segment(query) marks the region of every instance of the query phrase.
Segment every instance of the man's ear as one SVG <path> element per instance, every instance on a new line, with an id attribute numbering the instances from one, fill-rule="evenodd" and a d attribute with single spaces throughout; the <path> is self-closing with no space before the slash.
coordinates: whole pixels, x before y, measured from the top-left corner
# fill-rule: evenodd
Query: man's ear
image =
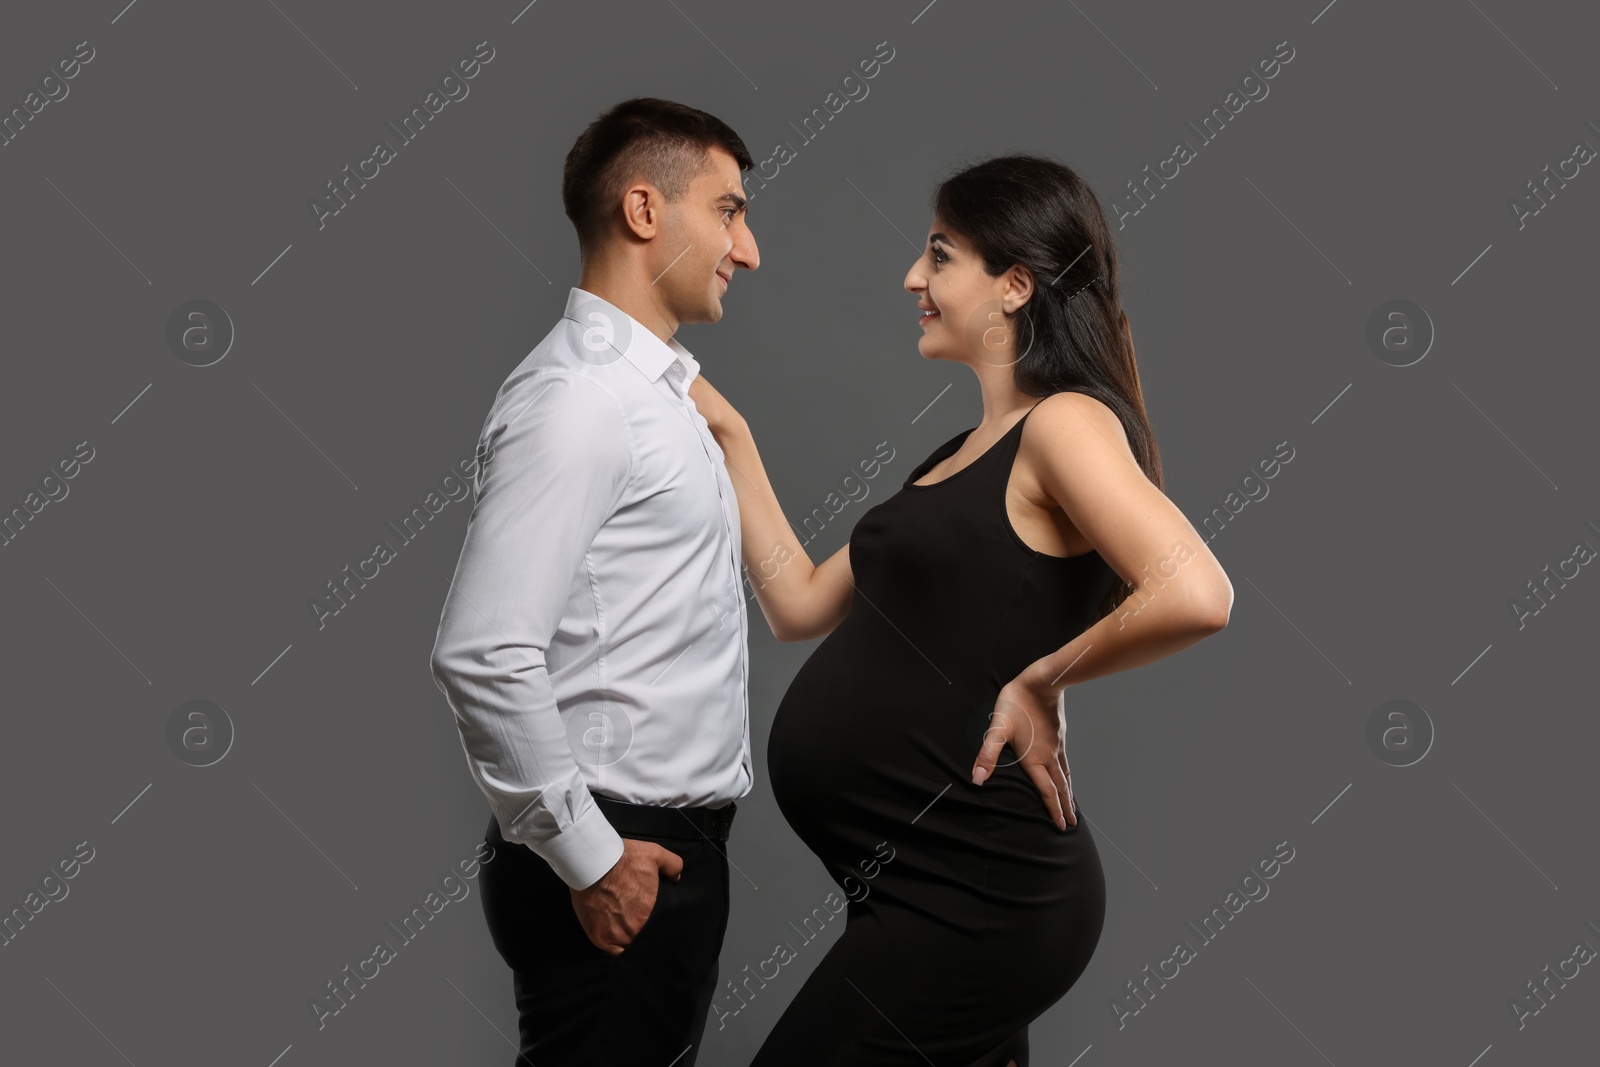
<path id="1" fill-rule="evenodd" d="M 664 200 L 659 190 L 647 182 L 638 182 L 627 189 L 623 195 L 623 217 L 625 223 L 635 236 L 644 240 L 652 239 L 658 234 L 662 220 L 661 216 Z"/>

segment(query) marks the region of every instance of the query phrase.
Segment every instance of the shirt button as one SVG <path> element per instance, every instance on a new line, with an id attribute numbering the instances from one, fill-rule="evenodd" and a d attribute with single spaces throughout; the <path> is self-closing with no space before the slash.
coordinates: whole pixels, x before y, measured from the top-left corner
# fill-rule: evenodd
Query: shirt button
<path id="1" fill-rule="evenodd" d="M 671 366 L 673 370 L 681 373 L 684 369 L 681 361 L 676 361 L 675 359 Z"/>

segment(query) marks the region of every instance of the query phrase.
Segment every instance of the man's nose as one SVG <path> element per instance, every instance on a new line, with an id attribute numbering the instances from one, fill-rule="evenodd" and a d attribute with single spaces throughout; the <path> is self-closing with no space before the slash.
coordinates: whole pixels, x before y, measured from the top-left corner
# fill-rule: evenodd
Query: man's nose
<path id="1" fill-rule="evenodd" d="M 758 247 L 752 233 L 746 228 L 734 247 L 734 257 L 736 262 L 746 269 L 754 270 L 758 269 L 760 261 Z"/>

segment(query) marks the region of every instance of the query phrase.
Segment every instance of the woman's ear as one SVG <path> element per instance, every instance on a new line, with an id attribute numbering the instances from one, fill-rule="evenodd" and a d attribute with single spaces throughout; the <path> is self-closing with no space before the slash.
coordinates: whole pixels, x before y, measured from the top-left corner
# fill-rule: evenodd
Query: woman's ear
<path id="1" fill-rule="evenodd" d="M 1035 281 L 1034 276 L 1030 269 L 1020 264 L 1015 264 L 1008 271 L 1004 291 L 1002 297 L 1002 306 L 1007 314 L 1015 313 L 1019 308 L 1026 304 L 1033 294 Z"/>

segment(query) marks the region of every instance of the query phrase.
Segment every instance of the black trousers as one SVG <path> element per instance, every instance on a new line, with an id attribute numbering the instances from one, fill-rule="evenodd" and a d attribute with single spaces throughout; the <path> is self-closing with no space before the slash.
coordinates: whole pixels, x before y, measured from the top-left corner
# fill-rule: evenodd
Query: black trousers
<path id="1" fill-rule="evenodd" d="M 696 826 L 677 809 L 643 808 L 596 795 L 596 800 L 622 837 L 653 841 L 683 858 L 681 881 L 661 877 L 655 907 L 641 931 L 618 957 L 593 946 L 576 918 L 569 888 L 543 859 L 526 846 L 505 842 L 492 815 L 485 838 L 494 848 L 494 861 L 481 867 L 480 888 L 487 923 L 495 946 L 513 973 L 521 1042 L 516 1067 L 691 1067 L 698 1055 L 718 977 L 718 962 L 729 915 L 729 870 L 724 841 Z"/>

